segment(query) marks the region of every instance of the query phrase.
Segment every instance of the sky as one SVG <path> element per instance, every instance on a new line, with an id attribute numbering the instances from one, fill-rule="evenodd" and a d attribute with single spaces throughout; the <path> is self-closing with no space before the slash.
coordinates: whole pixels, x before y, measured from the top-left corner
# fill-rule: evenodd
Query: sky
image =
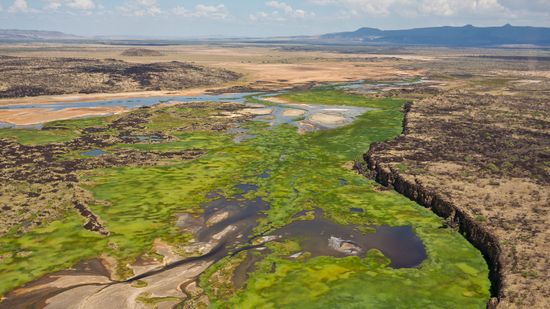
<path id="1" fill-rule="evenodd" d="M 460 26 L 468 24 L 479 26 L 495 26 L 507 24 L 550 27 L 550 0 L 294 0 L 279 1 L 235 0 L 30 0 L 0 0 L 0 29 L 54 30 L 77 35 L 96 36 L 121 36 L 181 38 L 216 37 L 254 37 L 304 35 L 311 35 L 354 30 L 361 27 L 371 27 L 383 29 L 400 29 L 443 25 Z"/>

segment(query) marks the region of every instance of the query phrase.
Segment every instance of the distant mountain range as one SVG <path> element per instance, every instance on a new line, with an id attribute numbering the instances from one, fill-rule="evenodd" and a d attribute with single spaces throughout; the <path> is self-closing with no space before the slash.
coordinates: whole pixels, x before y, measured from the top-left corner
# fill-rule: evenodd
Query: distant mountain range
<path id="1" fill-rule="evenodd" d="M 0 41 L 41 41 L 64 40 L 73 40 L 83 38 L 77 36 L 55 31 L 26 30 L 8 29 L 0 29 Z"/>
<path id="2" fill-rule="evenodd" d="M 501 27 L 476 27 L 471 25 L 467 25 L 462 27 L 452 27 L 448 26 L 440 27 L 420 28 L 404 30 L 382 30 L 374 28 L 361 28 L 352 32 L 344 32 L 327 34 L 320 37 L 322 41 L 337 43 L 386 44 L 419 45 L 442 46 L 484 46 L 507 45 L 525 44 L 536 45 L 550 45 L 550 28 L 534 27 L 529 27 L 525 26 L 519 27 L 507 24 Z"/>
<path id="3" fill-rule="evenodd" d="M 184 43 L 190 41 L 211 41 L 232 42 L 239 41 L 253 43 L 266 43 L 270 44 L 285 43 L 326 44 L 359 45 L 410 45 L 443 46 L 486 47 L 509 45 L 521 45 L 550 46 L 550 28 L 521 26 L 513 26 L 508 24 L 501 27 L 477 27 L 470 25 L 459 27 L 445 26 L 441 27 L 419 28 L 403 30 L 384 30 L 373 28 L 361 28 L 352 32 L 343 32 L 327 34 L 319 36 L 303 36 L 268 38 L 220 38 L 204 39 L 150 38 L 126 37 L 127 36 L 113 37 L 108 36 L 86 37 L 78 36 L 55 31 L 0 29 L 0 42 L 35 41 L 64 41 L 99 42 L 111 44 L 144 45 L 154 45 L 158 44 L 165 45 Z"/>

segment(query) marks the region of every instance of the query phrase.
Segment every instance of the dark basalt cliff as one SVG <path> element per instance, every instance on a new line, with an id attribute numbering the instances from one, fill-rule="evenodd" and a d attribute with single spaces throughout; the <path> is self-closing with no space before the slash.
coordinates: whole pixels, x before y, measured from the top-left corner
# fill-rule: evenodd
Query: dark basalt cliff
<path id="1" fill-rule="evenodd" d="M 461 234 L 483 254 L 488 264 L 490 272 L 491 290 L 493 297 L 487 305 L 487 308 L 495 308 L 499 300 L 502 296 L 502 285 L 503 277 L 502 272 L 501 249 L 495 236 L 485 227 L 483 223 L 478 222 L 463 209 L 459 208 L 436 192 L 427 188 L 417 179 L 412 180 L 403 176 L 398 169 L 384 163 L 383 158 L 377 155 L 379 149 L 384 143 L 373 143 L 368 151 L 364 156 L 365 164 L 356 164 L 356 169 L 364 175 L 387 187 L 395 189 L 399 193 L 424 206 L 430 209 L 439 216 L 445 219 L 447 225 L 458 229 Z M 407 122 L 408 124 L 407 116 L 412 106 L 411 102 L 404 106 L 405 116 L 403 123 L 403 136 L 408 133 Z"/>

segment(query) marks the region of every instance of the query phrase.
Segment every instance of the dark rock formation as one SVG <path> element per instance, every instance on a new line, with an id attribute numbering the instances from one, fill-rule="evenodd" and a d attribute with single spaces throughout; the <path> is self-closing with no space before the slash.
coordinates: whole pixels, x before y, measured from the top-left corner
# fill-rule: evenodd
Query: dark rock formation
<path id="1" fill-rule="evenodd" d="M 498 304 L 498 300 L 502 297 L 502 286 L 503 276 L 502 272 L 501 249 L 496 238 L 483 223 L 478 222 L 463 210 L 456 206 L 436 192 L 428 189 L 418 180 L 403 177 L 397 169 L 380 162 L 376 155 L 381 143 L 373 143 L 368 151 L 364 156 L 364 160 L 366 164 L 356 164 L 355 169 L 364 175 L 387 187 L 392 188 L 396 191 L 414 201 L 430 209 L 439 216 L 446 219 L 447 225 L 458 228 L 459 232 L 482 253 L 488 264 L 490 272 L 491 290 L 493 297 L 487 305 L 488 308 L 494 308 Z M 411 109 L 413 103 L 406 103 L 404 107 L 405 115 L 403 122 L 403 135 L 408 134 L 408 118 L 407 116 Z"/>

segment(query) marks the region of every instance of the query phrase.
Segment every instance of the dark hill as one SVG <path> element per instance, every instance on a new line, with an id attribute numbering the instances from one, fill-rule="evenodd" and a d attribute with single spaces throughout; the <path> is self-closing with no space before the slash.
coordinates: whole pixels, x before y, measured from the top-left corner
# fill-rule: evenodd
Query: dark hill
<path id="1" fill-rule="evenodd" d="M 60 40 L 70 40 L 81 39 L 81 37 L 60 32 L 56 31 L 27 30 L 7 29 L 0 29 L 0 40 L 7 41 L 37 41 Z"/>
<path id="2" fill-rule="evenodd" d="M 136 57 L 140 57 L 153 56 L 155 57 L 164 55 L 161 52 L 154 50 L 142 48 L 131 48 L 122 52 L 121 55 L 125 56 Z"/>
<path id="3" fill-rule="evenodd" d="M 420 28 L 404 30 L 383 30 L 372 28 L 361 28 L 353 32 L 345 32 L 328 34 L 321 36 L 321 39 L 335 42 L 354 42 L 358 43 L 420 45 L 463 46 L 488 46 L 517 44 L 550 45 L 550 28 L 524 26 L 520 27 L 513 26 L 509 24 L 501 27 L 477 27 L 470 25 L 459 27 L 452 27 L 446 26 L 442 27 Z"/>

